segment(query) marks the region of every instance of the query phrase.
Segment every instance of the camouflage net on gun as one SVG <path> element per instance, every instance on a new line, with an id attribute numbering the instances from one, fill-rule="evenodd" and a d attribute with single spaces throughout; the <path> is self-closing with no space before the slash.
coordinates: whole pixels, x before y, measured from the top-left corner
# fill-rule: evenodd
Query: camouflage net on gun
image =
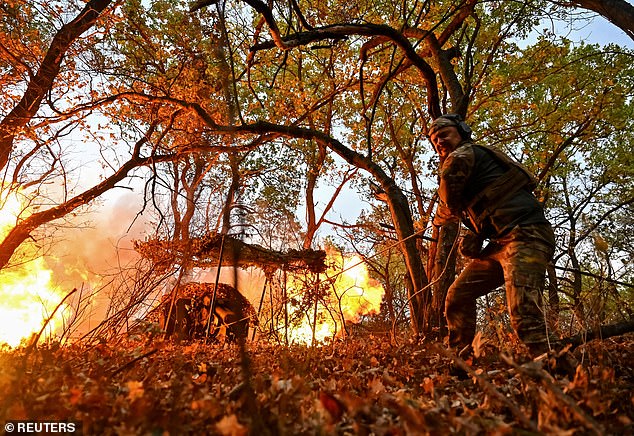
<path id="1" fill-rule="evenodd" d="M 327 268 L 325 251 L 308 249 L 302 250 L 290 250 L 285 253 L 267 249 L 259 245 L 246 243 L 237 238 L 228 235 L 224 235 L 212 233 L 200 238 L 193 238 L 188 241 L 151 239 L 144 241 L 134 241 L 135 250 L 145 258 L 152 261 L 158 270 L 166 269 L 175 264 L 182 264 L 184 257 L 188 256 L 193 266 L 202 268 L 217 267 L 219 263 L 224 266 L 246 268 L 256 266 L 267 272 L 281 269 L 285 271 L 308 271 L 318 273 L 324 272 Z M 220 263 L 220 254 L 222 250 L 222 262 Z"/>

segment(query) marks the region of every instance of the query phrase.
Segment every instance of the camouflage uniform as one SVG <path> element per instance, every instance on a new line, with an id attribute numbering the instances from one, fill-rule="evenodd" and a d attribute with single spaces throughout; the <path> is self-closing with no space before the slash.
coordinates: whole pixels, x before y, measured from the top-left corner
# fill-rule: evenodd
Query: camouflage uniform
<path id="1" fill-rule="evenodd" d="M 500 183 L 497 190 L 486 189 L 498 183 L 510 167 L 518 165 L 505 156 L 500 160 L 500 151 L 492 152 L 491 148 L 477 145 L 466 139 L 441 164 L 439 193 L 440 203 L 435 221 L 436 225 L 460 219 L 482 240 L 489 239 L 490 243 L 477 257 L 470 262 L 451 286 L 446 297 L 445 312 L 448 324 L 450 345 L 460 347 L 470 344 L 474 338 L 476 326 L 476 299 L 505 284 L 507 300 L 511 323 L 519 337 L 529 348 L 533 355 L 547 351 L 548 343 L 541 296 L 545 280 L 546 267 L 553 255 L 555 243 L 552 227 L 545 217 L 542 206 L 531 192 L 532 175 L 526 174 L 525 183 L 516 178 L 508 183 Z M 483 191 L 489 194 L 482 196 Z"/>

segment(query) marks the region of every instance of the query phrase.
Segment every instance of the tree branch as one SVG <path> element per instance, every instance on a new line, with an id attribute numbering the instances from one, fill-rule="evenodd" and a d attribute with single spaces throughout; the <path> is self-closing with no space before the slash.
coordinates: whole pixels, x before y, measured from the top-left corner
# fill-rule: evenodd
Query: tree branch
<path id="1" fill-rule="evenodd" d="M 625 0 L 575 0 L 568 2 L 560 2 L 556 1 L 553 3 L 570 7 L 569 6 L 573 5 L 596 12 L 621 29 L 634 41 L 634 5 Z"/>
<path id="2" fill-rule="evenodd" d="M 7 164 L 13 148 L 14 139 L 20 130 L 29 122 L 39 109 L 41 102 L 50 90 L 59 72 L 66 53 L 75 40 L 88 29 L 94 25 L 100 15 L 110 4 L 113 0 L 90 0 L 82 11 L 70 22 L 64 25 L 55 35 L 38 71 L 28 84 L 21 100 L 17 105 L 0 123 L 0 168 L 4 168 Z"/>
<path id="3" fill-rule="evenodd" d="M 427 88 L 428 109 L 434 118 L 440 115 L 440 109 L 437 81 L 435 73 L 431 66 L 417 53 L 414 47 L 403 33 L 389 26 L 380 24 L 340 24 L 316 28 L 311 31 L 299 32 L 283 37 L 281 41 L 286 49 L 306 45 L 312 42 L 328 39 L 340 40 L 352 35 L 369 36 L 383 36 L 394 43 L 405 52 L 406 58 L 421 72 Z M 269 49 L 280 45 L 276 40 L 257 44 L 251 47 L 251 52 Z"/>

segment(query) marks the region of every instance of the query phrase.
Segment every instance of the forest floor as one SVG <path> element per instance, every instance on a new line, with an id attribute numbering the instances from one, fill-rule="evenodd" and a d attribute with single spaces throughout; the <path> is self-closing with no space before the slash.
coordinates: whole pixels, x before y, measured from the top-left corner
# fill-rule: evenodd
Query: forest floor
<path id="1" fill-rule="evenodd" d="M 3 424 L 10 420 L 49 421 L 56 420 L 77 422 L 84 434 L 129 434 L 312 435 L 507 434 L 634 434 L 634 334 L 591 342 L 574 351 L 583 364 L 572 378 L 557 375 L 552 378 L 537 361 L 521 364 L 521 355 L 504 357 L 492 347 L 482 346 L 484 355 L 471 364 L 470 376 L 465 379 L 450 374 L 451 355 L 440 344 L 424 343 L 391 344 L 384 337 L 357 337 L 322 347 L 289 347 L 249 341 L 246 354 L 236 345 L 208 345 L 198 342 L 177 344 L 142 335 L 114 344 L 105 343 L 89 347 L 79 345 L 50 348 L 7 350 L 0 352 L 0 418 Z"/>

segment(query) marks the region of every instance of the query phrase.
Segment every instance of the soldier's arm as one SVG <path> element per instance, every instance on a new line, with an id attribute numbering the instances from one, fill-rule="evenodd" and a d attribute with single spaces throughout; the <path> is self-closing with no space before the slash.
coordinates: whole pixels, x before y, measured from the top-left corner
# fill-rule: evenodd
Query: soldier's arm
<path id="1" fill-rule="evenodd" d="M 459 217 L 456 215 L 454 215 L 444 202 L 441 200 L 439 200 L 435 215 L 433 221 L 433 225 L 438 226 L 442 226 L 452 222 L 456 222 L 459 221 Z"/>
<path id="2" fill-rule="evenodd" d="M 464 206 L 464 193 L 465 187 L 471 175 L 474 163 L 474 154 L 471 146 L 462 146 L 449 155 L 441 168 L 438 192 L 441 202 L 445 204 L 447 208 L 453 216 L 461 216 Z"/>

